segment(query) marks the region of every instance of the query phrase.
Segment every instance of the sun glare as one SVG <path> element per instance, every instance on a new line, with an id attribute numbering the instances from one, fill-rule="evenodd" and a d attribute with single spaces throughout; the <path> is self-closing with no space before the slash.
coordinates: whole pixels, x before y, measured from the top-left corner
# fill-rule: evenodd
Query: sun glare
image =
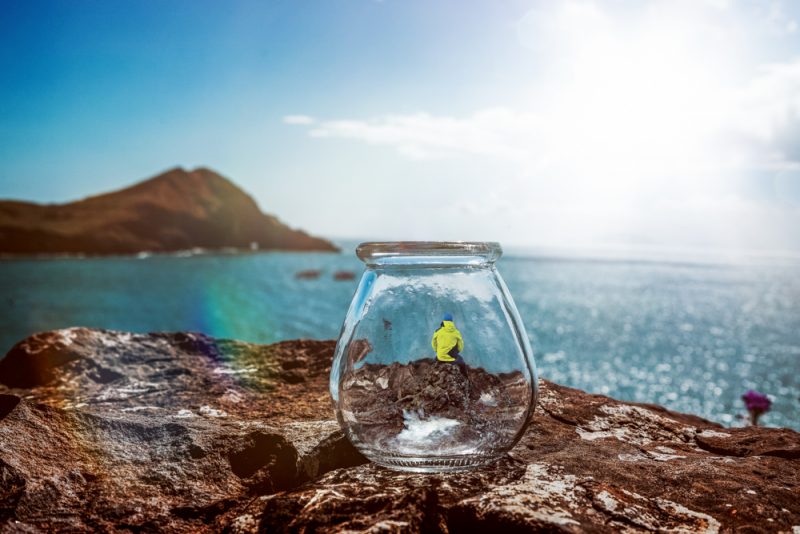
<path id="1" fill-rule="evenodd" d="M 535 13 L 536 28 L 522 24 L 521 31 L 541 32 L 524 40 L 535 49 L 550 51 L 544 67 L 550 78 L 546 91 L 539 90 L 529 104 L 537 108 L 547 124 L 546 151 L 539 146 L 530 152 L 535 173 L 549 175 L 567 191 L 586 200 L 584 210 L 577 210 L 578 226 L 590 227 L 600 221 L 611 229 L 626 220 L 635 230 L 643 216 L 643 206 L 653 206 L 653 202 L 671 205 L 672 212 L 681 205 L 700 202 L 724 189 L 724 183 L 735 179 L 734 172 L 720 173 L 731 156 L 723 138 L 729 119 L 726 114 L 735 95 L 729 90 L 734 65 L 729 56 L 737 54 L 740 45 L 734 36 L 722 33 L 693 12 L 641 12 L 636 23 L 600 12 L 585 4 L 568 4 L 548 16 Z M 545 163 L 538 159 L 541 153 L 552 155 Z"/>
<path id="2" fill-rule="evenodd" d="M 709 160 L 720 156 L 709 151 L 720 122 L 723 88 L 715 65 L 725 65 L 724 57 L 717 57 L 715 48 L 697 52 L 697 46 L 688 46 L 692 28 L 680 26 L 680 21 L 647 25 L 630 32 L 602 18 L 592 25 L 581 24 L 581 35 L 572 35 L 568 43 L 559 43 L 566 52 L 557 66 L 559 92 L 550 96 L 549 114 L 560 131 L 554 141 L 565 145 L 572 161 L 584 170 L 619 176 L 641 176 L 643 171 L 674 176 L 708 166 Z"/>

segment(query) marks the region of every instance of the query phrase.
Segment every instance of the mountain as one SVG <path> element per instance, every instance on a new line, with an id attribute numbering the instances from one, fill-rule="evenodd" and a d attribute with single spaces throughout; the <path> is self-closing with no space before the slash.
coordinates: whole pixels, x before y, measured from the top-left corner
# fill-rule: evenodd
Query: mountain
<path id="1" fill-rule="evenodd" d="M 200 168 L 191 171 L 175 168 L 127 188 L 69 203 L 44 205 L 18 201 L 0 201 L 0 255 L 62 254 L 110 255 L 138 253 L 142 251 L 167 252 L 196 248 L 211 249 L 229 248 L 310 251 L 334 251 L 339 250 L 330 242 L 290 228 L 271 215 L 262 213 L 255 201 L 232 182 L 212 170 Z"/>

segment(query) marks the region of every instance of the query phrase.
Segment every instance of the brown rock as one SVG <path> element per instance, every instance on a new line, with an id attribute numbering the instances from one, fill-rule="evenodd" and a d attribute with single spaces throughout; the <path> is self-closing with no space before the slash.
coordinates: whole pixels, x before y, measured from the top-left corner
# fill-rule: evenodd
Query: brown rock
<path id="1" fill-rule="evenodd" d="M 356 273 L 352 271 L 336 271 L 333 276 L 334 280 L 339 281 L 345 281 L 354 280 L 356 276 Z"/>
<path id="2" fill-rule="evenodd" d="M 365 364 L 346 374 L 342 383 L 342 395 L 346 399 L 343 407 L 346 411 L 358 414 L 357 433 L 368 443 L 384 443 L 396 437 L 409 414 L 446 418 L 460 423 L 449 436 L 440 439 L 436 445 L 440 447 L 453 447 L 473 442 L 485 447 L 497 442 L 510 443 L 522 424 L 518 411 L 530 405 L 530 387 L 516 388 L 525 381 L 520 372 L 493 375 L 483 369 L 438 362 L 432 358 L 423 358 L 404 364 L 396 362 L 389 365 Z"/>
<path id="3" fill-rule="evenodd" d="M 295 279 L 313 280 L 319 278 L 321 274 L 321 270 L 314 269 L 308 270 L 298 271 L 295 275 Z"/>
<path id="4" fill-rule="evenodd" d="M 507 457 L 480 471 L 442 475 L 417 475 L 393 472 L 364 463 L 335 424 L 326 386 L 334 342 L 295 341 L 266 346 L 212 339 L 198 334 L 137 334 L 81 329 L 42 333 L 15 346 L 0 366 L 0 448 L 0 532 L 108 530 L 270 532 L 406 531 L 419 532 L 505 531 L 556 531 L 789 532 L 800 523 L 800 435 L 792 430 L 760 428 L 728 429 L 694 416 L 675 413 L 657 406 L 621 402 L 542 381 L 540 405 L 527 433 Z M 411 371 L 397 368 L 394 372 L 377 368 L 368 370 L 396 385 Z M 492 380 L 471 369 L 472 380 Z M 440 377 L 456 388 L 458 377 Z M 459 402 L 471 403 L 468 392 Z"/>
<path id="5" fill-rule="evenodd" d="M 788 429 L 752 427 L 727 429 L 723 432 L 708 431 L 696 434 L 695 438 L 699 447 L 713 453 L 728 456 L 774 456 L 789 459 L 800 459 L 800 442 L 797 438 L 797 433 Z"/>
<path id="6" fill-rule="evenodd" d="M 0 381 L 15 386 L 25 384 L 33 387 L 0 387 L 0 525 L 0 529 L 24 530 L 28 528 L 71 531 L 130 529 L 156 531 L 220 530 L 248 511 L 258 517 L 258 496 L 294 487 L 329 470 L 365 462 L 344 437 L 333 419 L 327 388 L 331 343 L 315 341 L 297 341 L 265 346 L 213 339 L 197 334 L 135 334 L 83 329 L 74 329 L 38 334 L 16 345 L 0 363 Z M 300 368 L 304 382 L 292 379 Z"/>

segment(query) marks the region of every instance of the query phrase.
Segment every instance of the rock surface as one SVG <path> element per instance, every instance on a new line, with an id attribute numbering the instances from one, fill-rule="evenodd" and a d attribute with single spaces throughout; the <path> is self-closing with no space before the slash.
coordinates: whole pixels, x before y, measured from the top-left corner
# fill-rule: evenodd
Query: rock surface
<path id="1" fill-rule="evenodd" d="M 531 388 L 521 372 L 495 374 L 467 365 L 443 364 L 430 357 L 403 363 L 395 362 L 389 365 L 367 363 L 344 374 L 340 391 L 343 412 L 351 430 L 351 439 L 360 440 L 361 446 L 410 455 L 436 448 L 442 455 L 459 454 L 465 450 L 506 449 L 523 429 L 531 402 Z"/>
<path id="2" fill-rule="evenodd" d="M 241 250 L 262 249 L 336 251 L 336 247 L 328 241 L 290 228 L 271 215 L 262 213 L 254 200 L 232 182 L 212 170 L 201 168 L 189 171 L 176 168 L 127 188 L 69 203 L 44 205 L 17 201 L 0 201 L 0 255 L 80 254 L 89 255 L 134 254 L 141 252 L 172 252 L 197 248 L 211 250 L 231 248 Z"/>
<path id="3" fill-rule="evenodd" d="M 333 341 L 291 341 L 266 346 L 212 339 L 198 334 L 138 334 L 82 329 L 41 333 L 17 344 L 0 363 L 0 450 L 0 532 L 73 531 L 246 532 L 421 531 L 538 531 L 794 532 L 800 524 L 800 435 L 790 430 L 758 428 L 728 429 L 694 416 L 674 413 L 657 406 L 621 402 L 542 381 L 539 407 L 529 430 L 508 456 L 490 467 L 472 472 L 432 476 L 397 473 L 368 464 L 343 437 L 335 423 L 327 389 Z"/>

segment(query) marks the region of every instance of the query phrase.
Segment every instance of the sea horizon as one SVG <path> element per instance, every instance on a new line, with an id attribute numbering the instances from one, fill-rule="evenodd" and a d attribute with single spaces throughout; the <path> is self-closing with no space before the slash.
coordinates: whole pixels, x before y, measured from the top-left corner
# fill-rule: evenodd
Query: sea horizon
<path id="1" fill-rule="evenodd" d="M 503 257 L 548 260 L 606 261 L 703 264 L 718 265 L 739 265 L 773 263 L 800 264 L 800 250 L 786 249 L 719 248 L 661 245 L 637 245 L 618 243 L 587 245 L 522 245 L 518 244 L 504 245 L 501 241 L 469 239 L 463 240 L 430 240 L 408 239 L 409 242 L 435 241 L 446 242 L 499 242 L 503 250 Z M 191 247 L 169 251 L 143 250 L 132 253 L 108 254 L 78 253 L 0 254 L 0 261 L 50 260 L 57 259 L 102 259 L 125 258 L 146 259 L 152 257 L 182 257 L 228 255 L 250 255 L 284 253 L 314 254 L 319 252 L 332 254 L 355 253 L 355 248 L 362 243 L 403 241 L 390 239 L 319 236 L 340 248 L 340 252 L 317 251 L 313 250 L 297 251 L 280 249 L 223 247 L 217 248 Z"/>

